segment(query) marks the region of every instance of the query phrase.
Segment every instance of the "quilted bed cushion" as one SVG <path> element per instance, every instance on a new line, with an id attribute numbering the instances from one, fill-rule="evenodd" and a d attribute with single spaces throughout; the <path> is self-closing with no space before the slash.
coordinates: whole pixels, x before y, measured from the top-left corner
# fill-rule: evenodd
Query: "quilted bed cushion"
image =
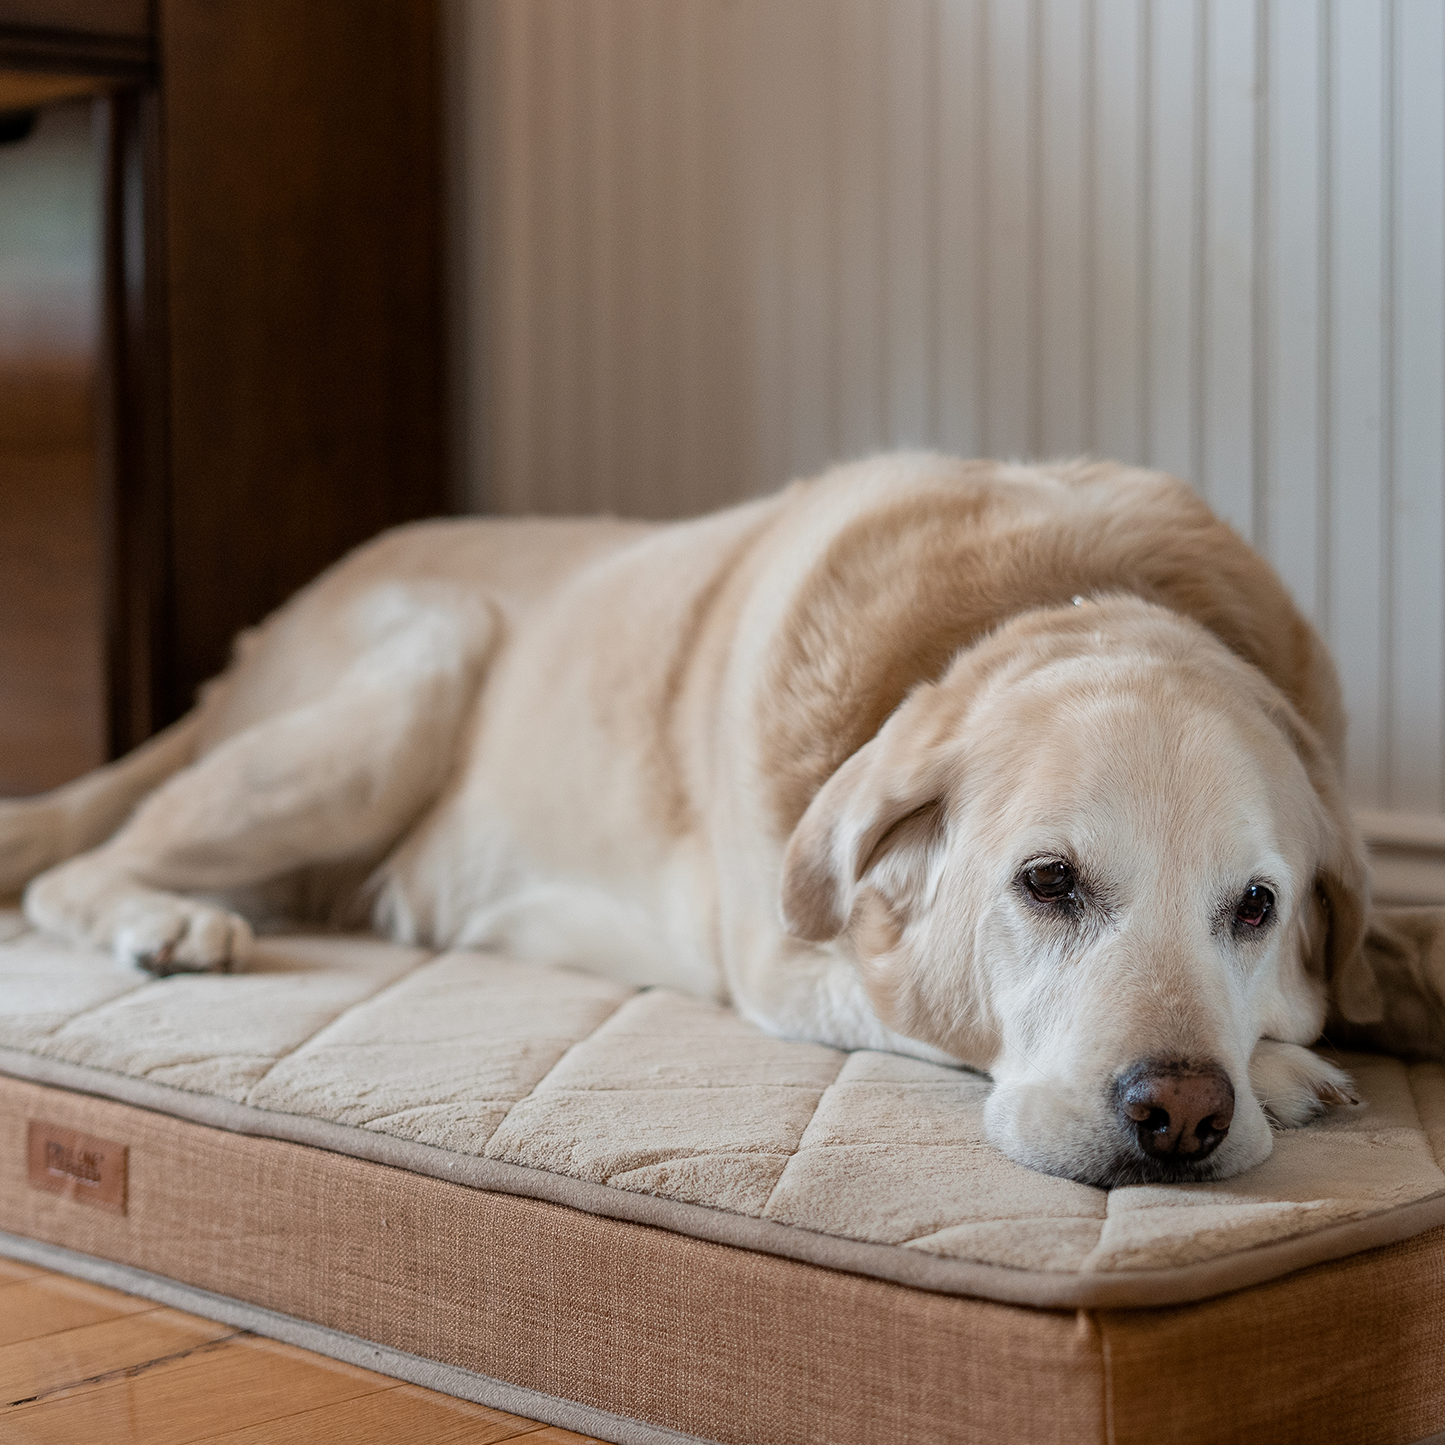
<path id="1" fill-rule="evenodd" d="M 1277 1137 L 1272 1158 L 1242 1176 L 1213 1184 L 1097 1189 L 1023 1169 L 983 1140 L 984 1077 L 881 1052 L 850 1053 L 767 1037 L 724 1007 L 659 989 L 640 991 L 569 969 L 525 964 L 482 952 L 431 953 L 352 936 L 266 939 L 246 974 L 152 979 L 117 969 L 109 958 L 27 932 L 17 913 L 0 917 L 0 1072 L 126 1101 L 220 1128 L 300 1141 L 484 1188 L 554 1200 L 595 1212 L 940 1290 L 1039 1305 L 1150 1305 L 1194 1300 L 1419 1232 L 1445 1220 L 1445 1072 L 1366 1055 L 1346 1058 L 1366 1102 Z"/>

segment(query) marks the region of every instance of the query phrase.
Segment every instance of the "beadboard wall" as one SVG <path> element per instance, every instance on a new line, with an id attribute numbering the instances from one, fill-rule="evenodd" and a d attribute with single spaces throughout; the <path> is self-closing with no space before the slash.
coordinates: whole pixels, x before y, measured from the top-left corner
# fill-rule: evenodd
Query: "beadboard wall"
<path id="1" fill-rule="evenodd" d="M 453 0 L 450 9 L 460 490 L 475 509 L 687 514 L 765 490 L 835 459 L 904 443 L 1017 458 L 1091 452 L 1167 468 L 1185 477 L 1272 559 L 1337 651 L 1351 719 L 1350 786 L 1361 805 L 1425 815 L 1445 811 L 1445 4 L 1431 0 Z"/>

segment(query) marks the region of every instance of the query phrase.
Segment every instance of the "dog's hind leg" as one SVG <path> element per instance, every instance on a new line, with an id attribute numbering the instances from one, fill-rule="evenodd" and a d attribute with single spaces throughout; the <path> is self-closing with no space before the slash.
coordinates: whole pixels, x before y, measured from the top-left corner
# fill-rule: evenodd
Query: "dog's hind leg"
<path id="1" fill-rule="evenodd" d="M 359 655 L 331 689 L 306 704 L 277 713 L 231 736 L 151 793 L 127 824 L 103 845 L 39 876 L 25 893 L 26 913 L 37 926 L 113 950 L 121 962 L 160 972 L 227 968 L 243 961 L 251 935 L 244 921 L 218 904 L 179 895 L 247 888 L 312 865 L 383 854 L 437 794 L 449 774 L 495 632 L 493 619 L 428 606 Z"/>
<path id="2" fill-rule="evenodd" d="M 102 766 L 63 786 L 35 797 L 0 800 L 0 895 L 15 894 L 36 875 L 67 858 L 99 845 L 117 831 L 141 799 L 194 759 L 202 714 L 198 708 L 118 761 Z"/>

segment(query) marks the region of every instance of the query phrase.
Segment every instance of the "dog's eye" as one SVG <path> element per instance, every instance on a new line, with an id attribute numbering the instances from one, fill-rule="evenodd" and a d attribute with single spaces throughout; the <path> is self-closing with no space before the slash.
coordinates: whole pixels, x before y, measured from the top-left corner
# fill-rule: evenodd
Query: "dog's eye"
<path id="1" fill-rule="evenodd" d="M 1024 879 L 1029 890 L 1036 899 L 1046 902 L 1058 902 L 1073 896 L 1076 882 L 1074 869 L 1063 861 L 1050 861 L 1033 865 L 1025 871 Z"/>
<path id="2" fill-rule="evenodd" d="M 1236 907 L 1235 916 L 1238 923 L 1251 928 L 1259 928 L 1268 920 L 1273 910 L 1275 899 L 1270 889 L 1261 885 L 1256 884 L 1248 886 Z"/>

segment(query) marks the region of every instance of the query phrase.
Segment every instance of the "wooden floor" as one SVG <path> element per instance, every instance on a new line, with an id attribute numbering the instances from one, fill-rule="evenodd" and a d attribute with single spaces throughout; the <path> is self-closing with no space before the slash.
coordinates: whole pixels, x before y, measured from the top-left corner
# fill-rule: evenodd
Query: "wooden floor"
<path id="1" fill-rule="evenodd" d="M 8 1445 L 35 1442 L 96 1445 L 181 1445 L 202 1441 L 239 1445 L 298 1445 L 302 1443 L 472 1445 L 518 1440 L 530 1445 L 585 1445 L 591 1438 L 457 1400 L 125 1294 L 0 1259 L 0 1439 Z"/>

